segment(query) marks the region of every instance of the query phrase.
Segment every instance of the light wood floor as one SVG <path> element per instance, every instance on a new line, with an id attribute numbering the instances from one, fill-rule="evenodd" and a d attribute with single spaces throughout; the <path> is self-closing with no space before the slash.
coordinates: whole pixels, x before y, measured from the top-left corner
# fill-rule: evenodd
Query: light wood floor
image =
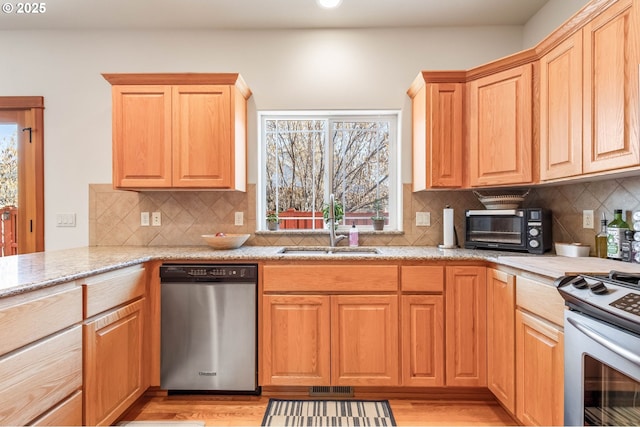
<path id="1" fill-rule="evenodd" d="M 197 420 L 205 422 L 206 426 L 260 426 L 269 398 L 264 396 L 191 396 L 143 397 L 122 417 L 120 421 Z M 421 400 L 409 399 L 388 399 L 398 426 L 512 426 L 517 424 L 499 404 L 493 402 Z"/>

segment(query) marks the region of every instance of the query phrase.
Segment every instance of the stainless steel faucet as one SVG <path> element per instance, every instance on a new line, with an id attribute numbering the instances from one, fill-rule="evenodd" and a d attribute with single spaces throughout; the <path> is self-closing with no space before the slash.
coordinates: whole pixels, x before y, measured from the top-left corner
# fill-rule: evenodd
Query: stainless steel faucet
<path id="1" fill-rule="evenodd" d="M 347 236 L 344 235 L 336 236 L 335 231 L 335 198 L 332 192 L 329 197 L 329 207 L 328 218 L 330 241 L 330 247 L 335 247 L 337 243 L 341 240 L 345 239 Z"/>

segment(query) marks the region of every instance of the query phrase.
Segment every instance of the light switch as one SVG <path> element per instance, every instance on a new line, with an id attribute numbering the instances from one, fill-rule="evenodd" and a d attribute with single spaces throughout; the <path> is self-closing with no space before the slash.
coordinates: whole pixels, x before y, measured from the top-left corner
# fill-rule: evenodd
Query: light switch
<path id="1" fill-rule="evenodd" d="M 150 224 L 150 216 L 149 212 L 141 212 L 141 216 L 140 223 L 141 226 L 149 226 Z"/>
<path id="2" fill-rule="evenodd" d="M 56 219 L 56 226 L 59 227 L 75 227 L 76 225 L 76 214 L 74 213 L 65 213 L 63 214 L 57 214 Z"/>
<path id="3" fill-rule="evenodd" d="M 416 226 L 430 226 L 430 212 L 416 212 Z"/>

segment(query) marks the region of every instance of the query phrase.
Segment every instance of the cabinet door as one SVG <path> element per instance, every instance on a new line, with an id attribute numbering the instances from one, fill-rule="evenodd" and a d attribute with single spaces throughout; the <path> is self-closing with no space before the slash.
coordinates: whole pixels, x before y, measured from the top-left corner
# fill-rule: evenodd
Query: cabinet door
<path id="1" fill-rule="evenodd" d="M 232 183 L 233 153 L 231 101 L 231 90 L 229 86 L 219 85 L 184 85 L 186 86 L 173 86 L 173 187 L 201 187 L 230 188 Z"/>
<path id="2" fill-rule="evenodd" d="M 144 298 L 88 322 L 83 327 L 85 348 L 84 353 L 84 425 L 110 425 L 147 389 L 144 385 L 143 356 Z"/>
<path id="3" fill-rule="evenodd" d="M 479 266 L 458 266 L 447 267 L 446 274 L 446 384 L 452 386 L 486 387 L 487 383 L 486 372 L 486 268 Z"/>
<path id="4" fill-rule="evenodd" d="M 332 297 L 331 319 L 332 329 L 331 358 L 332 384 L 348 386 L 355 385 L 398 385 L 399 381 L 398 295 L 337 295 Z"/>
<path id="5" fill-rule="evenodd" d="M 564 340 L 563 333 L 554 326 L 517 309 L 516 314 L 516 358 L 517 380 L 517 411 L 516 415 L 519 421 L 526 425 L 558 426 L 563 425 L 564 417 Z"/>
<path id="6" fill-rule="evenodd" d="M 502 185 L 509 184 L 528 183 L 532 181 L 532 64 L 525 65 L 484 77 L 469 83 L 469 133 L 470 179 L 471 186 Z"/>
<path id="7" fill-rule="evenodd" d="M 639 37 L 638 6 L 634 7 L 632 0 L 621 0 L 588 23 L 584 29 L 584 172 L 594 172 L 638 165 L 640 158 L 638 142 L 638 64 L 640 60 L 638 49 Z"/>
<path id="8" fill-rule="evenodd" d="M 515 415 L 515 276 L 493 269 L 487 269 L 487 366 L 488 388 L 511 413 Z"/>
<path id="9" fill-rule="evenodd" d="M 545 180 L 582 174 L 583 123 L 582 118 L 583 99 L 582 94 L 582 32 L 579 31 L 540 59 L 540 179 Z"/>
<path id="10" fill-rule="evenodd" d="M 412 104 L 414 176 L 413 182 L 415 191 L 433 188 L 462 187 L 463 126 L 463 97 L 464 85 L 460 83 L 429 83 L 422 87 L 414 96 Z"/>
<path id="11" fill-rule="evenodd" d="M 304 296 L 288 295 L 265 295 L 263 299 L 262 334 L 262 385 L 330 385 L 330 297 L 311 295 Z"/>
<path id="12" fill-rule="evenodd" d="M 402 386 L 444 386 L 444 338 L 443 295 L 402 295 Z"/>
<path id="13" fill-rule="evenodd" d="M 113 178 L 115 188 L 139 188 L 152 187 L 171 188 L 171 173 L 172 169 L 171 156 L 171 86 L 156 86 L 116 85 L 112 87 L 113 108 Z"/>

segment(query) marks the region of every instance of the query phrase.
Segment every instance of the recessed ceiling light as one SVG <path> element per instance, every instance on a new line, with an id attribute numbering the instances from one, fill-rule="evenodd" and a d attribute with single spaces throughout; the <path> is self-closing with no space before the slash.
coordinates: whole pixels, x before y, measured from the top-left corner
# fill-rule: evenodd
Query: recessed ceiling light
<path id="1" fill-rule="evenodd" d="M 316 0 L 318 4 L 319 5 L 324 8 L 335 8 L 339 6 L 341 4 L 342 0 Z"/>

